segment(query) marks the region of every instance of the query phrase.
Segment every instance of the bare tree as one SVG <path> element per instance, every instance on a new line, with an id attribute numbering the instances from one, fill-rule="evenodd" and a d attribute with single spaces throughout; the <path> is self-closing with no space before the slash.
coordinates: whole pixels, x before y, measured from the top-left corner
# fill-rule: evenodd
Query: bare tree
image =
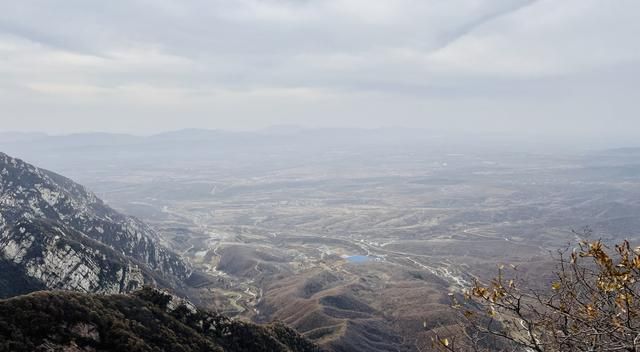
<path id="1" fill-rule="evenodd" d="M 496 277 L 489 282 L 484 283 L 477 281 L 463 297 L 453 297 L 454 307 L 460 312 L 461 325 L 457 332 L 448 336 L 434 336 L 433 341 L 435 349 L 443 351 L 628 351 L 640 352 L 640 247 L 633 249 L 627 240 L 610 249 L 600 241 L 583 241 L 572 251 L 559 251 L 557 257 L 557 269 L 553 274 L 554 280 L 544 289 L 537 289 L 518 278 L 518 271 L 515 267 L 506 272 L 501 266 Z"/>

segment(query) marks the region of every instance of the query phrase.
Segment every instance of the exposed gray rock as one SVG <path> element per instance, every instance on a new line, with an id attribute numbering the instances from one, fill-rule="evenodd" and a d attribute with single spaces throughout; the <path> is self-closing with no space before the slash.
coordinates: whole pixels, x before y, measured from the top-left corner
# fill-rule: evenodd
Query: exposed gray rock
<path id="1" fill-rule="evenodd" d="M 61 176 L 0 153 L 0 259 L 12 263 L 27 276 L 43 284 L 46 288 L 74 290 L 83 292 L 112 293 L 131 292 L 145 283 L 151 283 L 159 279 L 169 282 L 177 282 L 187 278 L 191 271 L 190 267 L 178 256 L 160 245 L 155 231 L 137 219 L 120 214 L 109 207 L 82 186 Z"/>

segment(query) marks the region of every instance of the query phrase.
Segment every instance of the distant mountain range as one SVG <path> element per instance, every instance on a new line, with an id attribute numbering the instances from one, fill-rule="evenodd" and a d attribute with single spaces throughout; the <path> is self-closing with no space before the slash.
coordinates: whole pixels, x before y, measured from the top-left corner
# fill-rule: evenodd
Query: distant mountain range
<path id="1" fill-rule="evenodd" d="M 92 132 L 61 135 L 49 135 L 41 133 L 0 132 L 0 146 L 15 143 L 27 143 L 38 145 L 54 145 L 61 148 L 81 145 L 98 146 L 104 146 L 129 145 L 133 144 L 140 145 L 174 142 L 232 144 L 242 145 L 251 142 L 258 145 L 267 143 L 276 145 L 311 141 L 315 143 L 334 142 L 338 141 L 344 143 L 380 142 L 415 140 L 428 140 L 439 137 L 433 133 L 423 130 L 397 128 L 391 129 L 325 128 L 321 129 L 306 129 L 295 126 L 274 126 L 274 127 L 252 132 L 198 129 L 185 129 L 165 132 L 148 136 L 114 133 Z"/>
<path id="2" fill-rule="evenodd" d="M 312 160 L 321 162 L 337 155 L 358 156 L 365 151 L 371 155 L 382 155 L 387 151 L 409 143 L 431 145 L 440 137 L 418 130 L 317 129 L 275 128 L 256 132 L 237 132 L 213 130 L 189 129 L 168 132 L 149 136 L 103 133 L 85 133 L 55 136 L 51 135 L 20 133 L 0 133 L 0 150 L 15 157 L 30 161 L 42 167 L 71 177 L 93 186 L 93 178 L 84 177 L 90 174 L 99 174 L 105 171 L 119 170 L 123 172 L 140 169 L 160 169 L 168 165 L 190 168 L 194 163 L 214 164 L 224 169 L 226 164 L 265 168 L 265 172 L 283 158 L 302 162 Z M 420 148 L 434 150 L 435 147 L 421 146 Z"/>
<path id="3" fill-rule="evenodd" d="M 85 165 L 92 170 L 107 165 L 129 166 L 144 163 L 156 165 L 169 161 L 183 163 L 205 160 L 231 160 L 246 159 L 253 156 L 260 160 L 264 156 L 285 154 L 289 157 L 299 157 L 305 160 L 322 154 L 350 152 L 374 155 L 396 148 L 411 148 L 415 150 L 428 150 L 432 153 L 501 152 L 506 150 L 518 152 L 567 150 L 580 152 L 603 148 L 592 144 L 579 145 L 563 141 L 541 141 L 535 136 L 527 138 L 504 134 L 486 135 L 463 134 L 425 129 L 391 128 L 366 129 L 362 128 L 330 128 L 308 129 L 297 126 L 276 126 L 262 130 L 247 132 L 199 129 L 187 129 L 172 131 L 146 136 L 112 133 L 80 133 L 64 135 L 49 135 L 38 133 L 0 132 L 0 150 L 15 156 L 32 161 L 44 167 L 69 175 L 75 175 L 72 170 L 80 165 Z"/>

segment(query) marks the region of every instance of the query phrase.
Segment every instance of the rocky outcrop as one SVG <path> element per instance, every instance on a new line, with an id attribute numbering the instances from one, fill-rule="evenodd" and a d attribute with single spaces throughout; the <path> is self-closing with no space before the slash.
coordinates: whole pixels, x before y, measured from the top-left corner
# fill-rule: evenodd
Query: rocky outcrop
<path id="1" fill-rule="evenodd" d="M 72 290 L 83 292 L 108 293 L 128 292 L 142 286 L 145 281 L 144 276 L 139 266 L 131 263 L 103 245 L 86 241 L 86 245 L 76 240 L 82 236 L 72 230 L 66 233 L 59 228 L 51 227 L 32 221 L 23 221 L 10 229 L 3 231 L 0 235 L 0 255 L 6 260 L 22 268 L 25 275 L 43 284 L 45 288 Z"/>
<path id="2" fill-rule="evenodd" d="M 66 289 L 84 292 L 111 293 L 129 292 L 149 283 L 159 280 L 166 282 L 178 282 L 188 277 L 191 268 L 180 257 L 160 245 L 157 233 L 139 220 L 116 212 L 83 187 L 61 176 L 0 153 L 0 260 L 0 265 L 10 263 L 24 275 L 50 289 Z M 0 296 L 6 296 L 10 293 L 3 293 L 0 285 Z"/>

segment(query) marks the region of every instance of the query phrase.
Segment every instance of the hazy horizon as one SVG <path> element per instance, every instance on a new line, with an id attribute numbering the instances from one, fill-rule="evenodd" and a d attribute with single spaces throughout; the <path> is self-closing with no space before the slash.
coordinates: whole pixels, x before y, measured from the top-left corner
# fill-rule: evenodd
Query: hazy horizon
<path id="1" fill-rule="evenodd" d="M 596 137 L 579 141 L 569 140 L 562 136 L 544 138 L 534 132 L 527 134 L 457 132 L 419 128 L 390 127 L 374 128 L 344 128 L 336 127 L 312 128 L 290 125 L 278 125 L 256 130 L 239 130 L 188 128 L 160 131 L 153 133 L 138 133 L 99 131 L 85 131 L 65 133 L 52 133 L 28 131 L 5 131 L 0 128 L 0 152 L 21 156 L 26 149 L 38 153 L 46 153 L 51 148 L 62 151 L 69 147 L 81 149 L 98 145 L 109 147 L 142 145 L 152 143 L 165 147 L 183 142 L 192 143 L 217 144 L 222 147 L 232 149 L 247 143 L 255 147 L 262 146 L 269 149 L 272 144 L 306 149 L 305 144 L 311 142 L 317 147 L 322 146 L 330 148 L 337 142 L 363 147 L 362 152 L 373 153 L 367 146 L 389 147 L 402 146 L 413 148 L 419 145 L 432 151 L 448 149 L 452 152 L 474 152 L 482 151 L 490 153 L 502 151 L 518 153 L 541 153 L 545 154 L 586 153 L 620 149 L 640 149 L 640 143 L 633 139 L 614 141 Z M 26 153 L 27 160 L 36 155 Z"/>

